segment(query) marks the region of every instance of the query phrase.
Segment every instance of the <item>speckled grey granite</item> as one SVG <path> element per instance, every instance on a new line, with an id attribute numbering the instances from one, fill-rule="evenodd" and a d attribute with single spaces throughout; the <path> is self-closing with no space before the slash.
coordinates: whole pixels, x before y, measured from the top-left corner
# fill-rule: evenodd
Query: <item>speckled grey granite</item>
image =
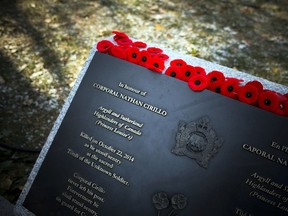
<path id="1" fill-rule="evenodd" d="M 24 188 L 15 206 L 14 211 L 16 215 L 34 215 L 23 207 L 22 205 L 26 197 L 36 175 L 41 166 L 42 163 L 57 132 L 60 125 L 65 115 L 76 92 L 80 84 L 82 79 L 85 74 L 92 59 L 96 51 L 95 46 L 93 46 L 87 59 L 76 81 L 74 86 L 71 91 L 57 119 L 39 156 L 30 175 Z M 214 70 L 218 70 L 223 72 L 226 77 L 233 77 L 238 78 L 244 80 L 244 83 L 253 80 L 258 80 L 263 84 L 264 88 L 276 91 L 280 93 L 288 93 L 288 87 L 257 77 L 223 66 L 201 59 L 194 57 L 174 52 L 171 50 L 163 48 L 164 53 L 168 55 L 170 60 L 166 61 L 165 65 L 168 66 L 171 60 L 176 59 L 181 59 L 185 60 L 189 64 L 195 66 L 200 66 L 204 68 L 208 72 Z M 148 44 L 148 46 L 153 47 L 157 47 L 162 48 L 158 45 L 152 44 Z M 107 39 L 109 40 L 113 41 L 112 37 Z"/>
<path id="2" fill-rule="evenodd" d="M 83 66 L 77 79 L 70 93 L 67 98 L 61 111 L 48 137 L 46 142 L 41 151 L 37 160 L 23 189 L 22 193 L 21 193 L 17 202 L 14 209 L 15 215 L 34 215 L 34 214 L 30 212 L 22 206 L 23 203 L 34 180 L 49 149 L 59 128 L 64 117 L 77 90 L 87 70 L 94 55 L 96 51 L 96 50 L 95 46 L 93 46 L 86 61 Z"/>
<path id="3" fill-rule="evenodd" d="M 0 216 L 9 216 L 14 215 L 13 212 L 13 208 L 14 208 L 13 204 L 12 204 L 7 200 L 1 196 L 0 197 Z"/>

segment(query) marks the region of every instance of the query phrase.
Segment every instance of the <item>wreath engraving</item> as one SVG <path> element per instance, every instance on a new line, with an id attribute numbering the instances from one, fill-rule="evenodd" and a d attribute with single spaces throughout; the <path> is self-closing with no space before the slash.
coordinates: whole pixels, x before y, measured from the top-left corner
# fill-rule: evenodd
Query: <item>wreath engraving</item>
<path id="1" fill-rule="evenodd" d="M 152 200 L 154 207 L 157 211 L 157 216 L 164 216 L 162 215 L 171 216 L 178 216 L 178 213 L 182 210 L 187 206 L 187 200 L 188 200 L 186 196 L 182 194 L 178 193 L 179 194 L 175 194 L 170 198 L 169 198 L 167 193 L 163 192 L 158 192 L 153 195 Z M 165 214 L 162 213 L 167 213 Z"/>

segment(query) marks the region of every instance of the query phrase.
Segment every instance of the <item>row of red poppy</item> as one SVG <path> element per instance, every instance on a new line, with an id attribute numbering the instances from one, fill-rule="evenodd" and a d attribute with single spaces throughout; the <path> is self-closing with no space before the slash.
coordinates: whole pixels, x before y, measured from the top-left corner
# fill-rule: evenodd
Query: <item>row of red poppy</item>
<path id="1" fill-rule="evenodd" d="M 97 43 L 96 49 L 100 52 L 107 53 L 113 56 L 147 68 L 153 71 L 160 73 L 164 71 L 166 75 L 188 82 L 188 86 L 195 91 L 200 91 L 207 89 L 226 96 L 240 101 L 283 116 L 288 116 L 288 94 L 281 94 L 271 90 L 263 89 L 263 85 L 258 81 L 252 81 L 242 84 L 243 80 L 235 78 L 225 77 L 221 71 L 215 70 L 207 73 L 203 67 L 190 65 L 181 59 L 175 59 L 170 62 L 169 66 L 165 68 L 165 62 L 169 59 L 168 55 L 164 54 L 162 49 L 155 47 L 147 47 L 146 43 L 139 41 L 134 41 L 125 34 L 125 33 L 117 31 L 111 31 L 115 34 L 113 38 L 115 43 L 108 40 L 103 40 Z"/>

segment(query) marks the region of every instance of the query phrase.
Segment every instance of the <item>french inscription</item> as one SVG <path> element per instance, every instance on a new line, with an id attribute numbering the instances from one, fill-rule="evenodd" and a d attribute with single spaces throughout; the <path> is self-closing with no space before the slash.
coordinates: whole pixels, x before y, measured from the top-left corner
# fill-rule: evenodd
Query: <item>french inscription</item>
<path id="1" fill-rule="evenodd" d="M 276 163 L 285 167 L 288 167 L 288 159 L 286 159 L 282 157 L 277 156 L 273 154 L 263 150 L 260 148 L 255 147 L 248 144 L 243 144 L 242 147 L 244 150 L 252 153 L 258 156 L 268 160 Z M 274 146 L 273 148 L 275 148 Z"/>
<path id="2" fill-rule="evenodd" d="M 265 176 L 260 174 L 256 172 L 254 172 L 245 180 L 245 184 L 250 187 L 249 195 L 250 197 L 258 200 L 271 206 L 281 210 L 285 212 L 286 213 L 288 213 L 288 186 L 283 183 L 278 182 L 270 177 Z"/>
<path id="3" fill-rule="evenodd" d="M 288 146 L 278 144 L 277 142 L 273 141 L 272 140 L 271 147 L 283 152 L 287 154 L 288 154 Z"/>

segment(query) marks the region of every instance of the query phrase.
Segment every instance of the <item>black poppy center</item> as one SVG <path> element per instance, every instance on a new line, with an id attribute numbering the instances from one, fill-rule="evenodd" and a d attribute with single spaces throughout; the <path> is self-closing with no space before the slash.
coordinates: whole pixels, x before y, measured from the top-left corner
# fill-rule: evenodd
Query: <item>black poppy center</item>
<path id="1" fill-rule="evenodd" d="M 215 90 L 215 92 L 220 93 L 221 89 L 220 87 L 216 87 Z"/>
<path id="2" fill-rule="evenodd" d="M 271 100 L 267 99 L 265 99 L 264 102 L 264 104 L 269 106 L 271 104 Z"/>
<path id="3" fill-rule="evenodd" d="M 248 98 L 251 98 L 252 97 L 252 93 L 250 92 L 248 92 L 244 95 Z"/>
<path id="4" fill-rule="evenodd" d="M 182 64 L 180 63 L 175 64 L 178 66 L 182 66 Z"/>
<path id="5" fill-rule="evenodd" d="M 172 77 L 176 77 L 176 72 L 171 72 L 170 76 Z"/>
<path id="6" fill-rule="evenodd" d="M 104 46 L 104 49 L 106 49 L 110 46 L 105 45 L 107 46 Z"/>
<path id="7" fill-rule="evenodd" d="M 143 62 L 146 62 L 147 61 L 147 57 L 145 56 L 143 56 L 142 59 Z"/>
<path id="8" fill-rule="evenodd" d="M 136 58 L 137 56 L 136 52 L 135 54 L 134 52 L 132 55 L 133 58 Z"/>
<path id="9" fill-rule="evenodd" d="M 217 81 L 217 78 L 216 77 L 212 77 L 211 80 L 211 82 L 213 82 Z"/>
<path id="10" fill-rule="evenodd" d="M 154 66 L 158 68 L 159 66 L 159 64 L 155 62 L 153 65 Z"/>
<path id="11" fill-rule="evenodd" d="M 199 85 L 201 84 L 201 81 L 199 80 L 195 80 L 194 84 L 198 86 Z"/>
<path id="12" fill-rule="evenodd" d="M 232 92 L 234 88 L 233 89 L 233 85 L 232 87 L 231 85 L 227 87 L 228 92 Z"/>
<path id="13" fill-rule="evenodd" d="M 186 71 L 185 74 L 188 78 L 191 74 L 191 72 L 190 71 Z"/>

